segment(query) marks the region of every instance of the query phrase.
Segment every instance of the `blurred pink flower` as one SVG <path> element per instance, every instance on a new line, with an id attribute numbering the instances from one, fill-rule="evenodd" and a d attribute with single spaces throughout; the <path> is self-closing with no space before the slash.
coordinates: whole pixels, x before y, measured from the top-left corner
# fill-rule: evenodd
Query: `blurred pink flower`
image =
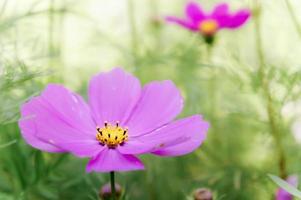
<path id="1" fill-rule="evenodd" d="M 279 188 L 276 193 L 276 200 L 293 200 L 293 195 L 292 195 L 285 190 L 281 188 Z M 293 186 L 296 187 L 298 186 L 298 177 L 296 175 L 292 175 L 290 176 L 286 179 L 287 183 L 288 183 Z"/>
<path id="2" fill-rule="evenodd" d="M 211 13 L 206 13 L 196 2 L 192 2 L 187 3 L 186 8 L 186 19 L 181 19 L 173 16 L 169 16 L 165 19 L 169 22 L 175 23 L 191 31 L 201 33 L 203 36 L 210 37 L 214 36 L 215 33 L 221 29 L 225 29 L 226 28 L 231 29 L 235 29 L 241 26 L 248 20 L 251 15 L 251 11 L 248 9 L 242 9 L 234 13 L 229 13 L 229 6 L 227 3 L 223 3 L 217 4 Z"/>
<path id="3" fill-rule="evenodd" d="M 171 81 L 153 81 L 142 88 L 138 79 L 132 75 L 125 72 L 121 69 L 117 68 L 109 72 L 98 74 L 91 79 L 88 90 L 89 102 L 85 102 L 82 97 L 57 84 L 49 84 L 40 96 L 35 97 L 21 107 L 21 117 L 19 124 L 23 138 L 33 147 L 50 152 L 69 152 L 79 157 L 87 157 L 91 158 L 87 166 L 87 172 L 95 171 L 102 172 L 117 171 L 140 170 L 145 168 L 136 155 L 150 153 L 160 156 L 177 156 L 189 153 L 199 147 L 205 138 L 209 124 L 203 120 L 201 116 L 197 115 L 174 121 L 175 117 L 181 112 L 183 105 L 183 100 L 178 89 Z"/>

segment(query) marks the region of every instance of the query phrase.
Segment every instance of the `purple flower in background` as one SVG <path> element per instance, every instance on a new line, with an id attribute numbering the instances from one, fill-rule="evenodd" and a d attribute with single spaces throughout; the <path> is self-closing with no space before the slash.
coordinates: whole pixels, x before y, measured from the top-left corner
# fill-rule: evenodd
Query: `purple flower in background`
<path id="1" fill-rule="evenodd" d="M 41 150 L 51 152 L 69 152 L 79 157 L 87 157 L 91 158 L 87 166 L 87 172 L 95 171 L 102 172 L 117 171 L 140 170 L 145 168 L 136 155 L 150 153 L 160 156 L 177 156 L 189 153 L 199 147 L 205 138 L 209 124 L 203 120 L 201 116 L 197 115 L 174 121 L 175 117 L 181 112 L 183 105 L 183 100 L 178 89 L 171 81 L 155 81 L 147 84 L 142 88 L 138 79 L 132 75 L 125 72 L 121 69 L 117 68 L 109 72 L 98 74 L 91 79 L 88 90 L 89 102 L 85 102 L 82 97 L 57 84 L 49 84 L 40 96 L 35 97 L 21 107 L 21 117 L 19 124 L 23 138 L 32 146 Z"/>
<path id="2" fill-rule="evenodd" d="M 238 11 L 234 13 L 229 13 L 229 6 L 227 3 L 223 3 L 217 4 L 211 13 L 207 13 L 195 2 L 189 2 L 186 6 L 186 18 L 182 19 L 172 16 L 167 17 L 167 21 L 177 24 L 191 31 L 200 33 L 206 37 L 210 37 L 214 36 L 217 31 L 226 28 L 231 29 L 235 29 L 243 25 L 247 21 L 251 14 L 251 11 L 247 9 L 243 9 Z"/>
<path id="3" fill-rule="evenodd" d="M 285 190 L 281 188 L 279 188 L 276 193 L 276 200 L 293 200 L 293 195 L 292 195 Z M 293 186 L 296 187 L 298 186 L 298 177 L 296 175 L 292 175 L 290 176 L 286 179 L 287 183 L 288 183 Z"/>

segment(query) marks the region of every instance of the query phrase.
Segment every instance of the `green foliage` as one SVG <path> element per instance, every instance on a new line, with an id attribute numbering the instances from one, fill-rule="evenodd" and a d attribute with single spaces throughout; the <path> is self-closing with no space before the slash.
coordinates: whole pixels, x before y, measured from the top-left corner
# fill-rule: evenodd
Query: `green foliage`
<path id="1" fill-rule="evenodd" d="M 34 71 L 30 71 L 27 66 L 23 63 L 13 63 L 15 64 L 8 63 L 2 64 L 5 66 L 0 66 L 0 70 L 3 72 L 0 75 L 0 92 L 1 90 L 0 97 L 0 124 L 16 121 L 19 111 L 19 105 L 27 99 L 29 94 L 34 95 L 37 91 L 37 83 L 34 82 L 33 79 L 42 75 L 41 72 Z"/>

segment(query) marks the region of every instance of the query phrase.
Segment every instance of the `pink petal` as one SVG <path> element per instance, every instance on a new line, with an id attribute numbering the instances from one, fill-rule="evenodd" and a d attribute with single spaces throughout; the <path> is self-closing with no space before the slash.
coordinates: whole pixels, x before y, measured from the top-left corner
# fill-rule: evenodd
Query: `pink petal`
<path id="1" fill-rule="evenodd" d="M 89 107 L 86 103 L 82 98 L 82 97 L 72 92 L 60 85 L 56 84 L 49 84 L 43 92 L 42 92 L 41 96 L 45 102 L 47 102 L 51 108 L 57 112 L 65 121 L 77 129 L 88 130 L 95 130 L 95 123 L 93 119 L 92 120 L 92 115 Z"/>
<path id="2" fill-rule="evenodd" d="M 95 118 L 99 126 L 103 125 L 104 122 L 107 121 L 111 123 L 118 121 L 122 124 L 127 119 L 140 96 L 141 88 L 139 80 L 135 77 L 125 72 L 121 68 L 116 68 L 109 72 L 105 73 L 101 73 L 91 79 L 89 87 L 89 103 L 92 109 Z"/>
<path id="3" fill-rule="evenodd" d="M 24 126 L 20 126 L 22 131 L 23 136 L 26 140 L 26 135 L 31 134 L 31 137 L 49 144 L 50 145 L 54 145 L 64 150 L 69 151 L 78 156 L 92 156 L 98 153 L 103 147 L 99 145 L 95 138 L 96 132 L 96 127 L 90 115 L 89 108 L 79 96 L 58 85 L 49 85 L 42 94 L 42 95 L 33 99 L 22 107 L 22 123 L 30 123 L 25 129 Z M 29 141 L 27 142 L 30 144 L 33 142 Z M 34 131 L 31 130 L 34 126 Z"/>
<path id="4" fill-rule="evenodd" d="M 134 156 L 130 155 L 123 155 L 116 150 L 114 149 L 110 149 L 106 148 L 101 152 L 97 155 L 97 156 L 90 160 L 86 168 L 87 172 L 95 171 L 96 172 L 101 172 L 122 171 L 141 170 L 145 169 L 143 164 L 139 159 Z"/>
<path id="5" fill-rule="evenodd" d="M 176 87 L 171 81 L 164 81 L 160 82 L 156 81 L 148 84 L 144 87 L 141 97 L 138 103 L 133 111 L 131 116 L 127 124 L 129 128 L 129 133 L 130 137 L 139 135 L 144 134 L 153 130 L 171 121 L 181 112 L 183 105 L 183 100 L 178 89 Z"/>
<path id="6" fill-rule="evenodd" d="M 27 103 L 22 106 L 21 111 L 22 118 L 19 121 L 19 126 L 21 130 L 21 133 L 26 142 L 35 148 L 39 149 L 43 151 L 52 152 L 63 152 L 64 150 L 51 144 L 47 142 L 45 142 L 36 137 L 36 135 L 35 118 L 31 116 L 33 112 L 34 114 L 35 112 L 35 108 L 32 104 L 34 100 L 31 100 L 33 101 Z"/>
<path id="7" fill-rule="evenodd" d="M 219 3 L 221 4 L 217 4 L 212 12 L 211 16 L 214 18 L 214 17 L 225 16 L 229 14 L 229 5 L 226 3 Z"/>
<path id="8" fill-rule="evenodd" d="M 108 148 L 105 146 L 100 145 L 98 141 L 94 139 L 92 139 L 76 140 L 74 139 L 66 142 L 56 142 L 58 146 L 62 146 L 62 147 L 78 157 L 91 157 L 96 155 L 105 148 Z"/>
<path id="9" fill-rule="evenodd" d="M 175 23 L 183 27 L 192 31 L 198 31 L 198 26 L 189 21 L 177 18 L 178 17 L 168 16 L 170 17 L 166 17 L 166 20 L 169 22 Z"/>
<path id="10" fill-rule="evenodd" d="M 206 138 L 207 131 L 209 127 L 209 123 L 204 121 L 200 115 L 196 115 L 184 119 L 178 120 L 142 137 L 142 141 L 147 141 L 151 143 L 156 143 L 156 147 L 152 152 L 160 156 L 177 156 L 187 154 L 193 151 L 199 147 Z"/>
<path id="11" fill-rule="evenodd" d="M 136 138 L 129 138 L 129 140 L 123 144 L 124 145 L 118 147 L 118 151 L 123 154 L 130 154 L 134 155 L 147 153 L 151 152 L 154 148 L 154 144 L 148 142 L 140 141 Z"/>
<path id="12" fill-rule="evenodd" d="M 211 15 L 211 18 L 216 20 L 218 22 L 219 28 L 223 28 L 227 26 L 229 22 L 230 17 L 229 8 L 228 4 L 226 3 L 219 3 L 221 4 L 217 4 L 213 11 Z"/>
<path id="13" fill-rule="evenodd" d="M 193 23 L 197 25 L 206 17 L 205 14 L 200 6 L 200 5 L 195 2 L 189 2 L 186 6 L 186 14 L 187 16 Z"/>
<path id="14" fill-rule="evenodd" d="M 235 14 L 235 15 L 230 18 L 227 26 L 229 28 L 237 28 L 241 26 L 250 18 L 251 14 L 251 12 L 249 10 L 245 9 L 243 10 L 241 10 Z"/>

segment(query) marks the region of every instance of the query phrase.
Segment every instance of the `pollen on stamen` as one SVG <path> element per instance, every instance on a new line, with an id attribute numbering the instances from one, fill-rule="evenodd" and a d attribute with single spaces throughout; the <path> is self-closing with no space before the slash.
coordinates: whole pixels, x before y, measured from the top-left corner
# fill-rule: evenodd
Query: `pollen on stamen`
<path id="1" fill-rule="evenodd" d="M 113 125 L 105 121 L 103 127 L 99 128 L 98 126 L 96 129 L 97 130 L 96 139 L 101 145 L 105 145 L 109 148 L 115 149 L 118 145 L 123 145 L 128 139 L 128 134 L 127 136 L 128 129 L 120 126 L 118 121 Z"/>
<path id="2" fill-rule="evenodd" d="M 209 35 L 213 35 L 218 29 L 218 22 L 217 24 L 216 20 L 210 19 L 206 20 L 204 20 L 199 26 L 200 31 L 202 34 Z"/>

